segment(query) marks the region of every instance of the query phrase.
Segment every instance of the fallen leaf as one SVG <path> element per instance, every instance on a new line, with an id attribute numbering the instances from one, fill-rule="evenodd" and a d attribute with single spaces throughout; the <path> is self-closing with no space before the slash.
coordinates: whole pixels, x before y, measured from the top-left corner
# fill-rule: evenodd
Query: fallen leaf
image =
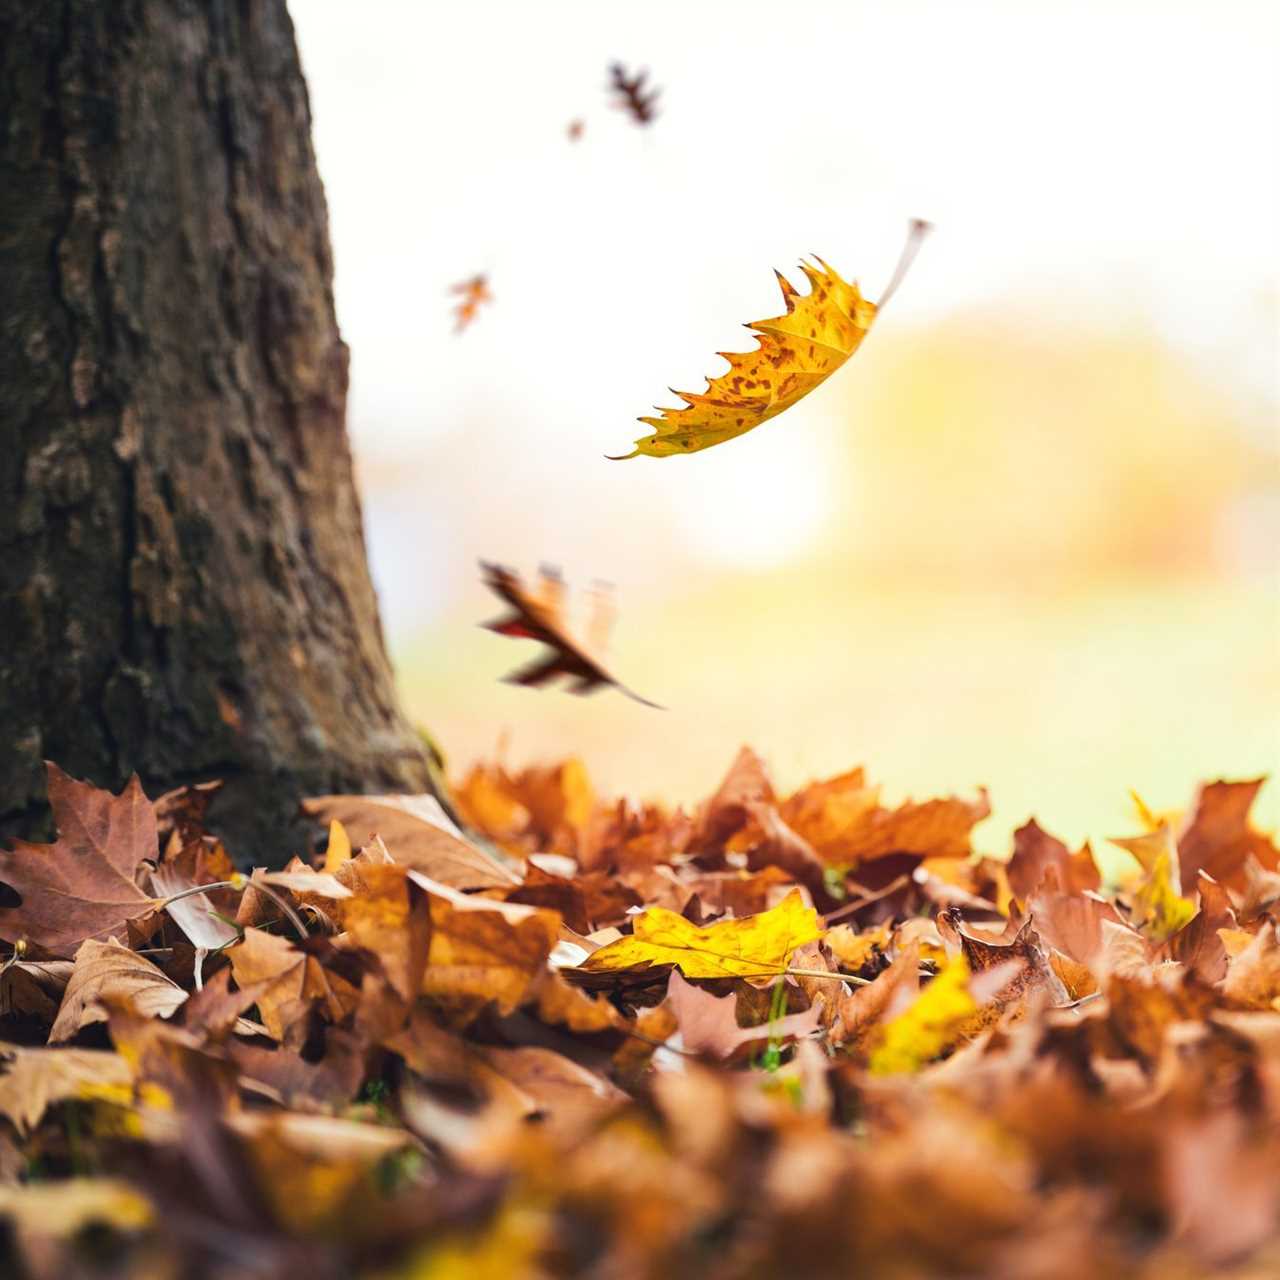
<path id="1" fill-rule="evenodd" d="M 430 932 L 427 966 L 423 975 L 421 991 L 461 1017 L 473 1016 L 492 1000 L 501 1013 L 510 1013 L 526 999 L 558 939 L 560 916 L 545 909 L 469 897 L 411 870 L 408 877 L 429 893 Z"/>
<path id="2" fill-rule="evenodd" d="M 71 778 L 51 762 L 47 767 L 49 802 L 59 834 L 57 841 L 47 846 L 14 839 L 11 850 L 0 849 L 0 880 L 21 895 L 21 906 L 0 908 L 0 937 L 12 942 L 25 939 L 62 956 L 69 956 L 84 939 L 123 934 L 126 922 L 154 910 L 158 904 L 135 883 L 140 862 L 158 855 L 154 810 L 135 775 L 119 796 Z"/>
<path id="3" fill-rule="evenodd" d="M 0 1017 L 15 1015 L 31 1015 L 51 1024 L 55 1016 L 73 966 L 72 962 L 63 960 L 38 961 L 24 959 L 16 952 L 0 964 Z"/>
<path id="4" fill-rule="evenodd" d="M 139 1231 L 152 1225 L 155 1216 L 151 1203 L 133 1186 L 124 1180 L 111 1178 L 76 1178 L 56 1183 L 37 1183 L 19 1186 L 0 1186 L 0 1216 L 12 1222 L 20 1237 L 70 1238 L 91 1225 L 105 1225 L 120 1231 Z"/>
<path id="5" fill-rule="evenodd" d="M 238 938 L 238 930 L 222 917 L 206 893 L 193 893 L 176 901 L 165 901 L 164 909 L 194 946 L 208 950 L 216 950 Z M 173 863 L 166 863 L 153 868 L 150 875 L 152 889 L 159 899 L 166 900 L 197 887 Z"/>
<path id="6" fill-rule="evenodd" d="M 1017 898 L 1025 904 L 1040 890 L 1047 878 L 1051 883 L 1046 886 L 1049 891 L 1076 893 L 1099 889 L 1101 881 L 1096 865 L 1087 846 L 1075 854 L 1070 853 L 1066 845 L 1039 827 L 1032 819 L 1014 832 L 1014 850 L 1007 868 L 1010 887 Z"/>
<path id="7" fill-rule="evenodd" d="M 241 987 L 263 984 L 257 1003 L 264 1024 L 273 1039 L 289 1044 L 312 1005 L 321 1004 L 332 1021 L 339 1021 L 356 1006 L 360 994 L 349 982 L 320 964 L 317 959 L 285 938 L 248 927 L 240 944 L 227 950 L 236 982 Z"/>
<path id="8" fill-rule="evenodd" d="M 520 884 L 519 873 L 467 840 L 446 815 L 434 796 L 425 795 L 332 795 L 307 798 L 302 803 L 303 812 L 338 826 L 363 847 L 378 834 L 397 863 L 417 870 L 455 888 L 474 889 Z M 330 870 L 330 875 L 348 860 L 343 857 Z"/>
<path id="9" fill-rule="evenodd" d="M 819 1012 L 815 1007 L 755 1026 L 743 1027 L 737 1023 L 737 996 L 731 995 L 717 997 L 686 981 L 677 969 L 672 970 L 667 991 L 667 998 L 677 1019 L 683 1048 L 691 1052 L 708 1054 L 719 1059 L 728 1059 L 742 1046 L 771 1041 L 784 1041 L 814 1033 L 819 1025 Z"/>
<path id="10" fill-rule="evenodd" d="M 882 1025 L 879 1040 L 870 1054 L 868 1067 L 872 1074 L 883 1075 L 914 1073 L 956 1045 L 962 1037 L 962 1029 L 978 1011 L 979 1006 L 969 991 L 969 969 L 963 958 L 959 957 L 947 965 L 919 994 L 905 1010 Z"/>
<path id="11" fill-rule="evenodd" d="M 757 349 L 747 353 L 718 353 L 730 363 L 728 371 L 709 381 L 705 394 L 675 392 L 686 404 L 681 409 L 659 409 L 660 417 L 642 417 L 638 420 L 655 428 L 654 434 L 638 440 L 629 458 L 643 454 L 654 457 L 692 453 L 738 437 L 790 407 L 822 383 L 855 352 L 878 313 L 892 295 L 927 231 L 927 223 L 914 221 L 895 276 L 878 305 L 864 300 L 856 284 L 846 283 L 835 270 L 816 257 L 817 267 L 801 262 L 800 267 L 811 285 L 809 294 L 800 297 L 781 274 L 776 273 L 787 309 L 784 315 L 746 325 L 757 333 Z"/>
<path id="12" fill-rule="evenodd" d="M 0 1113 L 11 1121 L 21 1135 L 35 1129 L 48 1107 L 62 1101 L 90 1096 L 94 1090 L 127 1088 L 133 1081 L 128 1065 L 119 1054 L 102 1050 L 29 1048 L 0 1042 L 0 1057 L 7 1067 L 0 1079 Z"/>
<path id="13" fill-rule="evenodd" d="M 167 1018 L 187 999 L 187 993 L 147 959 L 133 952 L 114 940 L 103 942 L 87 939 L 78 949 L 59 1011 L 49 1035 L 49 1043 L 56 1043 L 69 1039 L 85 1026 L 108 1020 L 107 1005 L 114 1002 L 128 1002 L 143 1016 Z"/>
<path id="14" fill-rule="evenodd" d="M 1131 838 L 1112 838 L 1111 842 L 1132 853 L 1142 865 L 1146 873 L 1135 894 L 1136 922 L 1147 937 L 1159 944 L 1190 923 L 1196 912 L 1195 904 L 1179 895 L 1178 849 L 1167 824 L 1161 823 L 1156 830 L 1145 835 Z"/>
<path id="15" fill-rule="evenodd" d="M 716 922 L 700 928 L 675 913 L 656 907 L 633 917 L 633 934 L 597 950 L 580 966 L 587 971 L 610 971 L 674 964 L 690 978 L 759 977 L 783 973 L 795 948 L 822 936 L 816 910 L 805 905 L 798 891 L 792 891 L 777 907 L 746 919 Z"/>
<path id="16" fill-rule="evenodd" d="M 1255 1009 L 1270 1009 L 1280 1013 L 1280 944 L 1277 940 L 1276 925 L 1268 920 L 1245 948 L 1231 959 L 1222 987 L 1223 995 L 1236 1004 Z"/>
<path id="17" fill-rule="evenodd" d="M 1246 866 L 1251 859 L 1267 870 L 1276 870 L 1280 863 L 1280 853 L 1271 837 L 1253 828 L 1250 821 L 1250 812 L 1265 777 L 1247 781 L 1220 781 L 1204 784 L 1199 788 L 1192 813 L 1177 842 L 1181 868 L 1181 887 L 1183 894 L 1194 890 L 1198 873 L 1203 870 L 1221 884 L 1234 889 L 1245 889 Z"/>

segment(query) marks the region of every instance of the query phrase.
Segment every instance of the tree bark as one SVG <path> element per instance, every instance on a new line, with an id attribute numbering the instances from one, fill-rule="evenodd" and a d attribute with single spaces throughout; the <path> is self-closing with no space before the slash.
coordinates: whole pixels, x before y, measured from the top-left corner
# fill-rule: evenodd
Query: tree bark
<path id="1" fill-rule="evenodd" d="M 345 424 L 348 354 L 336 325 L 326 207 L 311 144 L 308 100 L 285 0 L 0 0 L 0 725 L 0 835 L 41 821 L 44 758 L 99 784 L 117 787 L 136 769 L 150 794 L 190 780 L 227 779 L 210 815 L 237 857 L 279 862 L 301 838 L 295 808 L 302 793 L 429 787 L 424 750 L 398 710 L 368 570 Z"/>

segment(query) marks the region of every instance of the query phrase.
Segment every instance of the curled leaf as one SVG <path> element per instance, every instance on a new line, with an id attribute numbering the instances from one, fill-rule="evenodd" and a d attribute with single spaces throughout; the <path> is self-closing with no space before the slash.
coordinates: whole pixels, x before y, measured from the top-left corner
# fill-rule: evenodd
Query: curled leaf
<path id="1" fill-rule="evenodd" d="M 817 267 L 803 261 L 800 266 L 810 285 L 809 294 L 798 295 L 783 275 L 776 273 L 787 309 L 784 315 L 747 324 L 759 335 L 757 349 L 744 353 L 718 353 L 730 363 L 728 371 L 709 381 L 705 393 L 674 392 L 686 403 L 681 409 L 659 409 L 659 417 L 642 417 L 638 420 L 655 428 L 654 433 L 636 441 L 636 449 L 625 458 L 643 455 L 661 457 L 696 452 L 739 436 L 786 410 L 818 386 L 846 362 L 857 349 L 881 308 L 888 300 L 927 231 L 928 224 L 914 220 L 893 282 L 877 305 L 864 299 L 855 283 L 845 282 L 836 270 L 815 256 Z"/>

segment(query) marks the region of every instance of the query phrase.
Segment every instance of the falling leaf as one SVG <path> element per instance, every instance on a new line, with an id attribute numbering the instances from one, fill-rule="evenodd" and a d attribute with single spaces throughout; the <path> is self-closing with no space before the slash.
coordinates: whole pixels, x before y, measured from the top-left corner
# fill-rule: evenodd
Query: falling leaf
<path id="1" fill-rule="evenodd" d="M 548 681 L 563 677 L 573 681 L 570 692 L 583 696 L 605 686 L 614 687 L 631 699 L 657 709 L 657 705 L 630 690 L 604 669 L 597 659 L 588 653 L 583 645 L 570 636 L 561 610 L 527 589 L 518 574 L 499 565 L 481 562 L 486 585 L 512 608 L 509 614 L 482 625 L 500 635 L 536 640 L 552 649 L 551 654 L 507 676 L 506 682 L 531 687 L 539 687 Z M 549 575 L 543 570 L 544 595 Z"/>
<path id="2" fill-rule="evenodd" d="M 567 136 L 571 142 L 577 142 L 582 138 L 585 128 L 585 124 L 583 120 L 579 119 L 573 119 L 567 127 Z"/>
<path id="3" fill-rule="evenodd" d="M 56 842 L 46 846 L 15 839 L 11 850 L 0 849 L 0 880 L 21 895 L 21 906 L 0 908 L 0 937 L 14 943 L 24 938 L 61 956 L 70 956 L 84 939 L 123 934 L 125 923 L 154 910 L 158 904 L 138 887 L 136 878 L 140 862 L 158 856 L 154 810 L 135 775 L 119 796 L 73 779 L 52 763 L 47 766 L 49 801 L 59 834 Z"/>
<path id="4" fill-rule="evenodd" d="M 85 1026 L 106 1020 L 108 1015 L 103 1002 L 129 1002 L 141 1015 L 168 1018 L 187 998 L 187 993 L 145 957 L 138 955 L 113 939 L 103 943 L 90 939 L 82 943 L 76 954 L 74 964 L 58 1014 L 49 1035 L 50 1044 L 68 1039 Z"/>
<path id="5" fill-rule="evenodd" d="M 460 333 L 470 325 L 477 317 L 482 304 L 491 303 L 494 299 L 489 291 L 487 274 L 479 274 L 452 286 L 450 292 L 461 297 L 461 301 L 454 306 L 455 322 L 455 333 Z"/>
<path id="6" fill-rule="evenodd" d="M 780 974 L 787 968 L 793 950 L 822 936 L 817 914 L 795 890 L 777 907 L 746 919 L 721 921 L 701 928 L 670 911 L 655 907 L 634 917 L 632 934 L 597 950 L 581 966 L 586 971 L 610 971 L 674 964 L 689 978 L 758 977 Z"/>
<path id="7" fill-rule="evenodd" d="M 609 69 L 610 89 L 616 96 L 615 106 L 628 112 L 639 126 L 651 125 L 657 114 L 656 101 L 661 91 L 657 88 L 646 88 L 646 81 L 649 74 L 647 70 L 642 70 L 629 77 L 622 63 L 612 63 Z"/>
<path id="8" fill-rule="evenodd" d="M 653 434 L 636 441 L 636 449 L 624 459 L 644 454 L 655 458 L 695 452 L 737 437 L 786 410 L 825 381 L 856 351 L 879 311 L 891 298 L 926 232 L 929 224 L 914 220 L 896 274 L 877 305 L 863 298 L 856 284 L 848 283 L 819 257 L 816 265 L 799 264 L 811 287 L 806 295 L 798 295 L 784 276 L 776 272 L 786 306 L 784 315 L 746 325 L 757 333 L 757 349 L 744 353 L 718 353 L 730 363 L 728 371 L 710 380 L 704 393 L 675 392 L 686 404 L 682 409 L 658 409 L 660 417 L 642 417 L 638 420 L 656 429 Z"/>

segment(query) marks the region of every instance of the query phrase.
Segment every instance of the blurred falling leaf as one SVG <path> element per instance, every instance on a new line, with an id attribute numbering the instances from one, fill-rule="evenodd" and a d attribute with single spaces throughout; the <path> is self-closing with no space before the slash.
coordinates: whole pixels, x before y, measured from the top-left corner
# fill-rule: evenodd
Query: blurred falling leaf
<path id="1" fill-rule="evenodd" d="M 657 115 L 656 102 L 661 90 L 655 87 L 646 88 L 649 72 L 643 69 L 629 77 L 622 63 L 612 63 L 609 69 L 610 89 L 616 96 L 614 106 L 629 113 L 638 125 L 645 126 L 651 124 Z"/>
<path id="2" fill-rule="evenodd" d="M 786 410 L 821 384 L 850 358 L 899 284 L 929 227 L 918 219 L 911 223 L 908 239 L 894 277 L 877 305 L 864 299 L 855 283 L 849 283 L 818 257 L 816 267 L 804 262 L 799 265 L 811 285 L 808 295 L 798 295 L 784 276 L 776 272 L 786 306 L 785 315 L 747 324 L 758 333 L 756 350 L 744 353 L 719 352 L 729 363 L 728 371 L 710 380 L 704 393 L 673 392 L 687 403 L 681 409 L 659 409 L 660 417 L 641 416 L 638 420 L 655 428 L 654 434 L 637 440 L 635 451 L 614 461 L 641 455 L 663 457 L 700 451 L 739 436 Z"/>
<path id="3" fill-rule="evenodd" d="M 551 680 L 564 677 L 575 681 L 569 691 L 579 695 L 588 694 L 601 687 L 612 686 L 636 702 L 658 709 L 658 705 L 631 691 L 603 668 L 598 659 L 590 654 L 585 645 L 570 636 L 563 610 L 563 583 L 558 574 L 543 568 L 537 593 L 526 588 L 518 574 L 500 565 L 482 562 L 485 585 L 511 607 L 511 614 L 481 625 L 499 635 L 536 640 L 552 649 L 551 655 L 505 677 L 507 682 L 536 688 Z"/>
<path id="4" fill-rule="evenodd" d="M 477 317 L 482 304 L 491 303 L 494 299 L 488 288 L 487 274 L 482 273 L 452 286 L 450 292 L 461 297 L 461 301 L 454 306 L 455 322 L 455 333 L 459 333 L 466 329 Z"/>
<path id="5" fill-rule="evenodd" d="M 817 912 L 806 904 L 798 891 L 793 890 L 777 907 L 741 920 L 724 920 L 699 928 L 683 917 L 662 908 L 652 908 L 633 917 L 633 933 L 593 952 L 581 967 L 590 971 L 610 971 L 674 964 L 689 978 L 760 977 L 784 973 L 794 949 L 822 936 Z"/>

